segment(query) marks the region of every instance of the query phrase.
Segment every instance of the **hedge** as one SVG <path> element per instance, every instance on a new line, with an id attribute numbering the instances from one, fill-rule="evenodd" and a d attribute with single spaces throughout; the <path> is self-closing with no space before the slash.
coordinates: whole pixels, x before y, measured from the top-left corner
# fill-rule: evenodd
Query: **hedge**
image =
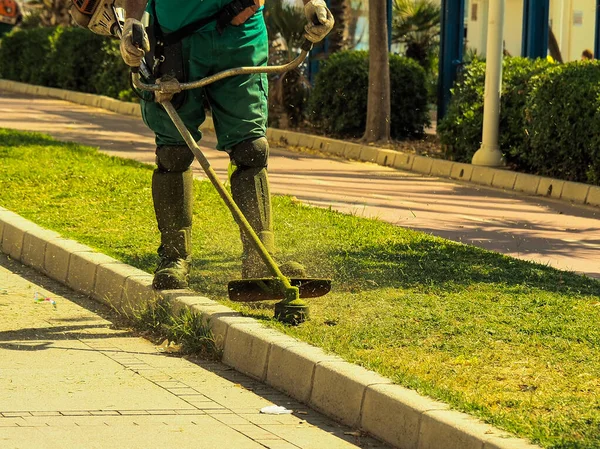
<path id="1" fill-rule="evenodd" d="M 600 184 L 600 132 L 598 127 L 600 116 L 600 64 L 596 62 L 575 62 L 559 64 L 544 59 L 504 58 L 503 69 L 499 143 L 509 167 L 520 171 L 584 183 Z M 438 125 L 441 141 L 447 148 L 446 152 L 451 159 L 463 162 L 470 162 L 473 155 L 480 147 L 482 129 L 485 63 L 476 60 L 465 67 L 453 89 L 453 96 L 446 115 Z"/>
<path id="2" fill-rule="evenodd" d="M 476 59 L 464 67 L 452 91 L 452 98 L 445 116 L 438 125 L 442 144 L 447 146 L 446 154 L 453 160 L 470 163 L 473 155 L 480 148 L 483 125 L 483 114 L 485 71 L 486 65 L 484 61 Z M 555 64 L 545 59 L 532 60 L 524 58 L 510 57 L 503 60 L 502 93 L 500 111 L 500 126 L 499 145 L 503 149 L 505 158 L 510 167 L 523 167 L 522 155 L 526 152 L 527 140 L 524 111 L 530 84 L 533 77 L 551 67 Z"/>
<path id="3" fill-rule="evenodd" d="M 360 137 L 364 133 L 366 121 L 369 61 L 368 51 L 341 51 L 330 56 L 321 66 L 315 80 L 315 85 L 309 97 L 309 119 L 316 128 L 337 136 Z M 429 125 L 428 96 L 425 71 L 415 61 L 395 55 L 390 55 L 391 110 L 391 135 L 395 138 L 403 138 L 423 135 L 425 127 Z"/>
<path id="4" fill-rule="evenodd" d="M 0 77 L 6 79 L 39 85 L 48 85 L 49 79 L 46 69 L 47 60 L 51 50 L 51 44 L 50 39 L 55 30 L 54 28 L 37 28 L 25 31 L 16 31 L 4 36 L 0 41 Z"/>
<path id="5" fill-rule="evenodd" d="M 17 30 L 3 37 L 0 43 L 0 77 L 11 80 L 96 94 L 106 95 L 114 98 L 127 99 L 133 97 L 129 82 L 129 71 L 121 59 L 118 48 L 118 41 L 97 35 L 81 28 L 69 27 L 61 27 L 41 28 Z"/>
<path id="6" fill-rule="evenodd" d="M 530 141 L 529 150 L 524 153 L 525 164 L 531 171 L 547 176 L 568 180 L 600 185 L 600 63 L 593 61 L 576 62 L 556 66 L 541 76 L 535 77 L 532 82 L 533 86 L 528 97 L 525 111 L 527 130 Z"/>

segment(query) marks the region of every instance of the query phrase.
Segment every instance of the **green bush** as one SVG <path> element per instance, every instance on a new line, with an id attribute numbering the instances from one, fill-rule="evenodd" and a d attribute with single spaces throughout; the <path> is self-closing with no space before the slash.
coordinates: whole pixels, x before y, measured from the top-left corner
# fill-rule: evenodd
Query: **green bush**
<path id="1" fill-rule="evenodd" d="M 46 69 L 51 75 L 56 87 L 90 93 L 98 93 L 95 88 L 93 80 L 100 69 L 103 58 L 102 47 L 105 38 L 80 28 L 67 28 L 59 27 L 51 37 L 51 51 L 47 59 Z"/>
<path id="2" fill-rule="evenodd" d="M 84 29 L 72 27 L 64 27 L 44 28 L 40 27 L 16 31 L 4 37 L 0 43 L 0 74 L 3 78 L 27 83 L 104 95 L 115 98 L 130 97 L 130 90 L 128 69 L 122 61 L 118 49 L 118 42 L 92 33 Z"/>
<path id="3" fill-rule="evenodd" d="M 600 185 L 600 133 L 597 128 L 600 121 L 600 63 L 595 61 L 560 64 L 541 59 L 505 58 L 503 65 L 503 78 L 501 103 L 499 144 L 509 167 L 520 171 L 573 181 Z M 438 125 L 442 143 L 447 146 L 447 153 L 451 159 L 468 163 L 480 146 L 483 123 L 483 110 L 485 63 L 475 58 L 462 72 L 453 90 L 453 96 L 446 115 Z"/>
<path id="4" fill-rule="evenodd" d="M 451 91 L 452 96 L 447 108 L 446 114 L 437 125 L 437 130 L 440 136 L 441 143 L 446 146 L 446 153 L 451 159 L 462 162 L 469 162 L 473 155 L 480 146 L 483 121 L 483 103 L 484 97 L 485 63 L 475 57 L 469 64 L 465 65 Z"/>
<path id="5" fill-rule="evenodd" d="M 499 140 L 500 148 L 504 149 L 507 163 L 526 171 L 530 171 L 526 160 L 529 149 L 529 136 L 526 130 L 525 117 L 524 112 L 528 95 L 532 88 L 532 82 L 538 74 L 546 72 L 556 64 L 545 59 L 532 60 L 523 58 L 507 58 L 505 66 L 506 72 L 503 77 L 505 85 L 502 92 L 500 120 L 500 125 L 502 132 Z"/>
<path id="6" fill-rule="evenodd" d="M 452 91 L 452 97 L 445 117 L 437 124 L 442 144 L 447 146 L 446 154 L 453 160 L 470 163 L 473 154 L 480 148 L 483 125 L 483 110 L 486 63 L 475 57 L 462 71 Z M 522 158 L 527 151 L 528 139 L 525 129 L 525 120 L 524 109 L 532 77 L 550 68 L 554 64 L 544 59 L 533 60 L 515 57 L 507 57 L 503 62 L 502 95 L 500 109 L 500 128 L 499 143 L 508 164 L 514 167 L 523 167 L 527 165 Z"/>
<path id="7" fill-rule="evenodd" d="M 527 99 L 527 105 L 525 110 L 527 130 L 530 140 L 530 147 L 528 152 L 524 154 L 526 164 L 532 172 L 547 176 L 573 181 L 600 184 L 600 63 L 593 61 L 587 62 L 575 62 L 559 65 L 535 77 L 533 81 L 533 87 Z"/>
<path id="8" fill-rule="evenodd" d="M 52 28 L 34 28 L 26 31 L 15 31 L 3 37 L 0 43 L 0 76 L 5 79 L 40 85 L 48 85 L 51 81 L 48 74 L 45 69 L 51 46 L 50 39 L 55 30 Z"/>
<path id="9" fill-rule="evenodd" d="M 480 145 L 483 122 L 483 111 L 485 68 L 485 63 L 475 57 L 470 63 L 464 66 L 452 90 L 452 97 L 444 117 L 438 124 L 437 128 L 442 144 L 447 146 L 446 153 L 451 159 L 462 162 L 470 162 L 472 156 L 478 149 Z"/>
<path id="10" fill-rule="evenodd" d="M 360 137 L 364 133 L 366 121 L 369 64 L 367 51 L 342 51 L 332 55 L 321 66 L 309 99 L 309 118 L 316 127 L 338 136 Z M 391 134 L 395 139 L 422 135 L 426 126 L 430 123 L 428 108 L 426 80 L 425 72 L 415 61 L 395 55 L 390 55 L 391 104 L 392 111 L 391 124 Z"/>
<path id="11" fill-rule="evenodd" d="M 129 81 L 130 73 L 130 68 L 123 62 L 120 53 L 118 40 L 104 39 L 102 45 L 102 52 L 103 58 L 99 61 L 99 65 L 93 79 L 93 84 L 97 92 L 107 96 L 125 101 L 139 101 L 138 97 L 134 94 Z"/>

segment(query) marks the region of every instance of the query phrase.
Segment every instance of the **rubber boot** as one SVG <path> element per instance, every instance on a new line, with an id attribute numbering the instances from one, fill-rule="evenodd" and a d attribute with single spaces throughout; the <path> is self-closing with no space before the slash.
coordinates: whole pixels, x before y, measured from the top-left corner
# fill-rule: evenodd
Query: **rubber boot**
<path id="1" fill-rule="evenodd" d="M 241 168 L 237 167 L 231 176 L 231 189 L 234 200 L 269 253 L 273 255 L 275 248 L 271 210 L 271 201 L 267 171 L 265 167 L 257 167 Z M 259 254 L 253 247 L 251 242 L 242 230 L 241 237 L 243 246 L 242 263 L 242 279 L 271 277 L 275 276 L 264 262 Z M 280 265 L 280 269 L 285 276 L 299 278 L 306 277 L 304 268 L 301 264 L 294 262 Z"/>
<path id="2" fill-rule="evenodd" d="M 164 172 L 157 169 L 154 172 L 152 180 L 152 191 L 155 213 L 159 230 L 161 234 L 161 243 L 158 249 L 160 260 L 153 279 L 153 287 L 160 290 L 171 289 L 182 289 L 188 287 L 191 256 L 191 236 L 193 197 L 193 177 L 191 169 L 181 172 Z"/>

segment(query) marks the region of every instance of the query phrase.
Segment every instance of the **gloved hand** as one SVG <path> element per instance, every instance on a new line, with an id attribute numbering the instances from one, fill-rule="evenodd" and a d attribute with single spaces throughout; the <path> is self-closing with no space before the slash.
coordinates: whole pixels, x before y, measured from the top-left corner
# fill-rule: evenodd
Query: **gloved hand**
<path id="1" fill-rule="evenodd" d="M 129 17 L 125 22 L 123 27 L 123 31 L 120 44 L 120 50 L 122 58 L 126 64 L 132 67 L 139 67 L 141 64 L 145 54 L 145 52 L 150 51 L 150 46 L 148 37 L 142 24 L 140 21 Z M 143 31 L 142 48 L 137 47 L 132 41 L 134 25 L 140 27 Z"/>
<path id="2" fill-rule="evenodd" d="M 305 38 L 314 43 L 321 42 L 333 28 L 335 22 L 332 14 L 329 9 L 328 9 L 324 0 L 311 0 L 305 4 L 304 9 L 305 15 L 308 21 L 307 25 L 305 27 Z"/>

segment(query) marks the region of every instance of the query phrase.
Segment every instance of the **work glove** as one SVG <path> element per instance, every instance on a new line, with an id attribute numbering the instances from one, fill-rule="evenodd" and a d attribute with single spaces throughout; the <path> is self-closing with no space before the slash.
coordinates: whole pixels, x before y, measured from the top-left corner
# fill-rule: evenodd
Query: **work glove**
<path id="1" fill-rule="evenodd" d="M 305 38 L 314 43 L 321 42 L 332 29 L 335 22 L 332 14 L 329 9 L 328 9 L 324 0 L 311 0 L 305 4 L 304 11 L 308 22 L 305 28 Z"/>
<path id="2" fill-rule="evenodd" d="M 150 46 L 148 37 L 142 24 L 140 21 L 132 18 L 127 18 L 124 24 L 120 45 L 121 56 L 126 64 L 132 67 L 139 67 L 141 64 L 145 54 L 145 52 L 150 51 Z M 141 48 L 134 44 L 133 39 L 133 30 L 134 26 L 140 27 L 142 31 L 142 37 Z"/>

